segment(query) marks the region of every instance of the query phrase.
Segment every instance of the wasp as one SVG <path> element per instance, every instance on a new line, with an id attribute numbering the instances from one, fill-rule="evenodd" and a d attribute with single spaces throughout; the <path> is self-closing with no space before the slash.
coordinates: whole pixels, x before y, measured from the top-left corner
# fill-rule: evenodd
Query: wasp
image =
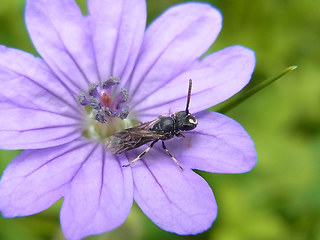
<path id="1" fill-rule="evenodd" d="M 111 136 L 106 139 L 106 146 L 112 154 L 119 154 L 129 150 L 137 148 L 149 142 L 152 142 L 149 147 L 140 154 L 133 160 L 129 163 L 122 166 L 123 167 L 127 167 L 131 165 L 143 157 L 154 145 L 154 144 L 160 140 L 162 141 L 162 147 L 165 151 L 183 171 L 182 167 L 176 159 L 170 152 L 165 145 L 164 141 L 170 139 L 171 139 L 175 136 L 180 137 L 184 137 L 188 145 L 190 145 L 184 133 L 182 132 L 192 130 L 197 127 L 197 121 L 196 117 L 190 114 L 189 109 L 190 99 L 191 95 L 192 81 L 190 78 L 189 84 L 186 108 L 184 111 L 175 112 L 169 116 L 161 115 L 156 119 L 152 121 L 143 123 L 135 127 L 130 128 L 117 132 Z"/>

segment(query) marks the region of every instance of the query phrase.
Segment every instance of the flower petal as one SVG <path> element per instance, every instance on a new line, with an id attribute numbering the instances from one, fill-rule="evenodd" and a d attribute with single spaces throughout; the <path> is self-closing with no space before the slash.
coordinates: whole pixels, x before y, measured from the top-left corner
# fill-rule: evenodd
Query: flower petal
<path id="1" fill-rule="evenodd" d="M 89 235 L 96 234 L 112 230 L 122 224 L 128 216 L 132 205 L 133 197 L 132 175 L 130 169 L 123 169 L 122 165 L 127 163 L 126 159 L 122 159 L 109 154 L 105 150 L 103 145 L 99 143 L 99 146 L 90 153 L 86 155 L 86 160 L 82 162 L 81 166 L 76 173 L 67 187 L 61 212 L 61 223 L 64 234 L 67 239 L 81 239 Z"/>
<path id="2" fill-rule="evenodd" d="M 142 118 L 143 115 L 155 117 L 158 114 L 166 114 L 181 110 L 183 110 L 186 104 L 188 84 L 189 79 L 193 80 L 191 101 L 190 106 L 190 112 L 193 113 L 199 112 L 226 100 L 239 91 L 250 81 L 255 64 L 255 56 L 252 50 L 239 46 L 231 46 L 207 56 L 201 61 L 193 65 L 190 70 L 186 71 L 174 79 L 169 83 L 164 85 L 155 92 L 136 105 L 135 111 L 139 113 Z"/>
<path id="3" fill-rule="evenodd" d="M 93 147 L 82 141 L 75 141 L 61 146 L 39 150 L 26 150 L 19 154 L 9 165 L 4 172 L 0 182 L 0 210 L 5 217 L 9 217 L 22 216 L 34 214 L 44 210 L 50 206 L 63 196 L 66 187 L 80 167 L 85 157 Z"/>
<path id="4" fill-rule="evenodd" d="M 90 18 L 94 44 L 98 67 L 101 79 L 105 79 L 110 76 L 116 76 L 121 78 L 122 85 L 128 78 L 131 72 L 141 46 L 144 34 L 146 21 L 146 5 L 145 0 L 119 0 L 115 1 L 111 0 L 88 0 L 88 7 L 90 14 Z"/>
<path id="5" fill-rule="evenodd" d="M 138 161 L 132 165 L 132 169 L 134 182 L 134 199 L 145 214 L 156 224 L 164 230 L 184 235 L 191 234 L 196 234 L 204 231 L 210 228 L 217 215 L 217 207 L 214 196 L 210 187 L 199 175 L 188 169 L 182 171 L 161 148 L 158 152 L 154 147 L 146 156 L 143 160 Z M 135 156 L 133 154 L 129 154 L 130 158 Z"/>
<path id="6" fill-rule="evenodd" d="M 132 181 L 132 177 L 130 169 L 123 171 L 122 164 L 126 163 L 126 160 L 116 159 L 108 154 L 105 150 L 102 144 L 88 142 L 87 139 L 81 139 L 58 147 L 39 150 L 27 150 L 18 155 L 6 169 L 0 181 L 0 210 L 5 217 L 11 217 L 28 215 L 37 213 L 44 210 L 49 207 L 60 198 L 64 196 L 64 200 L 61 212 L 61 224 L 66 237 L 69 239 L 79 239 L 92 234 L 96 234 L 113 229 L 124 222 L 131 208 L 133 196 Z"/>
<path id="7" fill-rule="evenodd" d="M 210 46 L 215 40 L 220 31 L 222 18 L 220 12 L 208 4 L 198 3 L 187 3 L 172 7 L 165 12 L 149 26 L 146 32 L 142 48 L 134 72 L 131 86 L 132 86 L 131 92 L 134 97 L 133 102 L 133 106 L 141 101 L 151 93 L 167 83 L 173 78 L 190 67 L 192 63 L 202 55 Z"/>
<path id="8" fill-rule="evenodd" d="M 203 112 L 196 115 L 198 122 L 197 128 L 185 134 L 192 147 L 188 148 L 183 138 L 173 140 L 168 144 L 168 148 L 177 159 L 183 167 L 202 170 L 209 172 L 222 173 L 241 173 L 249 171 L 255 166 L 257 159 L 254 143 L 248 134 L 239 123 L 224 115 L 213 112 Z"/>
<path id="9" fill-rule="evenodd" d="M 26 24 L 32 40 L 37 50 L 57 75 L 76 93 L 87 89 L 89 83 L 99 81 L 99 79 L 94 52 L 87 19 L 83 17 L 81 12 L 75 1 L 71 0 L 28 0 L 26 8 Z"/>
<path id="10" fill-rule="evenodd" d="M 52 72 L 42 60 L 27 53 L 21 51 L 0 46 L 0 77 L 1 85 L 4 90 L 0 92 L 0 148 L 7 149 L 41 148 L 54 146 L 68 142 L 80 136 L 81 134 L 80 128 L 82 113 L 74 97 L 60 80 L 56 78 Z"/>

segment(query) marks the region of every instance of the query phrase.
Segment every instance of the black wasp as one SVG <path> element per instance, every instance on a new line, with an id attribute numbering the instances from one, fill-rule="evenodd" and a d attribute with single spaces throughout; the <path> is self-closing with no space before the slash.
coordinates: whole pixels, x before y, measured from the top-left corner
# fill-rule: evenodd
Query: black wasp
<path id="1" fill-rule="evenodd" d="M 150 122 L 143 123 L 135 127 L 126 129 L 115 133 L 106 140 L 106 145 L 110 152 L 114 154 L 119 154 L 129 150 L 137 148 L 147 143 L 152 141 L 149 147 L 128 164 L 122 166 L 125 167 L 129 166 L 143 157 L 154 145 L 157 141 L 162 140 L 162 147 L 166 152 L 175 162 L 183 171 L 182 167 L 179 163 L 175 158 L 169 151 L 165 145 L 164 141 L 172 138 L 175 136 L 180 137 L 184 137 L 189 145 L 185 135 L 181 131 L 189 131 L 197 127 L 197 120 L 194 116 L 189 113 L 189 105 L 190 101 L 192 84 L 192 80 L 190 78 L 189 82 L 188 95 L 187 99 L 186 110 L 173 113 L 171 116 L 160 115 L 158 118 Z"/>

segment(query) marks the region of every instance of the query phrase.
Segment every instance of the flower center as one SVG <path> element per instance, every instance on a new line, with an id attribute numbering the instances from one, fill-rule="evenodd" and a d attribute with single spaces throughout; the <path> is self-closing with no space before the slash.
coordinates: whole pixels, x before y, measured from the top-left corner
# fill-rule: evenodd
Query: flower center
<path id="1" fill-rule="evenodd" d="M 123 88 L 118 92 L 116 86 L 120 83 L 120 79 L 116 77 L 110 77 L 101 83 L 94 83 L 90 84 L 87 92 L 80 92 L 77 97 L 78 102 L 85 107 L 88 116 L 83 135 L 84 136 L 91 139 L 103 140 L 118 131 L 134 126 L 138 122 L 135 120 L 131 120 L 127 118 L 129 114 L 127 103 L 128 99 L 128 94 L 127 90 Z"/>

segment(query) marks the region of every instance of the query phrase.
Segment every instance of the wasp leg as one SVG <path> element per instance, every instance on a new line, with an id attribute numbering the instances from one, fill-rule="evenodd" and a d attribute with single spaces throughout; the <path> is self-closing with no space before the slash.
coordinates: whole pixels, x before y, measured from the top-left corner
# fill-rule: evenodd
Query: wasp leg
<path id="1" fill-rule="evenodd" d="M 143 157 L 153 146 L 158 140 L 158 139 L 154 141 L 153 141 L 147 149 L 140 154 L 137 156 L 139 157 L 137 157 L 128 164 L 122 165 L 122 167 L 127 167 L 131 165 Z"/>
<path id="2" fill-rule="evenodd" d="M 174 161 L 180 168 L 181 170 L 185 170 L 183 168 L 176 159 L 169 151 L 166 147 L 164 143 L 164 141 L 162 141 L 162 146 L 163 148 L 166 152 Z"/>
<path id="3" fill-rule="evenodd" d="M 180 132 L 175 135 L 178 137 L 183 137 L 184 138 L 186 142 L 188 147 L 191 147 L 191 145 L 188 139 L 184 133 Z"/>

